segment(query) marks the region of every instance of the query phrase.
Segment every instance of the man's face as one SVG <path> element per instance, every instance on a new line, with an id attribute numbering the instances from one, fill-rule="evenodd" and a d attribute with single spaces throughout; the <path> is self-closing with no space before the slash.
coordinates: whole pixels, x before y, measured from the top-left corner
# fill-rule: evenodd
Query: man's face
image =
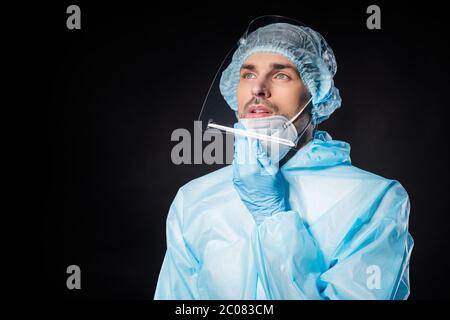
<path id="1" fill-rule="evenodd" d="M 282 55 L 270 53 L 255 53 L 248 57 L 241 67 L 240 74 L 240 80 L 237 89 L 237 97 L 239 118 L 249 118 L 264 117 L 274 115 L 283 115 L 289 119 L 296 115 L 308 100 L 309 94 L 301 79 L 296 67 L 291 61 Z"/>

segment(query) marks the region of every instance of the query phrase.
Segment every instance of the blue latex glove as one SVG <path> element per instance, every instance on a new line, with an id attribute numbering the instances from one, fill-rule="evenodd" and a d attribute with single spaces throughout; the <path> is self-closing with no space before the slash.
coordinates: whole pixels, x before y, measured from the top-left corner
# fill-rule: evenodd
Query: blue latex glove
<path id="1" fill-rule="evenodd" d="M 261 223 L 265 218 L 279 212 L 287 211 L 287 184 L 282 174 L 277 165 L 273 163 L 262 148 L 259 140 L 239 135 L 235 135 L 233 169 L 233 183 L 241 199 L 255 219 L 257 224 Z M 241 123 L 236 123 L 233 128 L 245 129 Z"/>

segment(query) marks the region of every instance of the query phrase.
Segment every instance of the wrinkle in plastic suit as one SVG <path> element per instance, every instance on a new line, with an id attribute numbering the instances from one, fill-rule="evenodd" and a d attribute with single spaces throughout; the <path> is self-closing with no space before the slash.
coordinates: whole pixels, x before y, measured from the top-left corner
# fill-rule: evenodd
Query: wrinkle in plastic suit
<path id="1" fill-rule="evenodd" d="M 414 241 L 408 232 L 409 202 L 408 194 L 398 181 L 387 179 L 351 166 L 349 143 L 333 140 L 325 131 L 317 131 L 313 139 L 293 156 L 281 169 L 289 185 L 289 211 L 276 213 L 257 225 L 233 186 L 231 165 L 194 180 L 180 188 L 170 208 L 167 220 L 167 248 L 154 296 L 155 299 L 400 299 L 406 299 L 409 294 L 409 261 Z"/>

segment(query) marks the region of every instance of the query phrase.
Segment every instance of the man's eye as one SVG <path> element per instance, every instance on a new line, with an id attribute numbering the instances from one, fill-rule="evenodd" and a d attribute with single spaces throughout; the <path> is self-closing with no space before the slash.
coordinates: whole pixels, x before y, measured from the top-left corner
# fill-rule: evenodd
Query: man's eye
<path id="1" fill-rule="evenodd" d="M 247 79 L 254 79 L 255 77 L 256 76 L 252 73 L 244 73 L 242 76 L 242 78 Z"/>
<path id="2" fill-rule="evenodd" d="M 278 79 L 285 80 L 291 79 L 290 78 L 289 76 L 285 74 L 280 73 L 276 75 L 277 80 Z"/>

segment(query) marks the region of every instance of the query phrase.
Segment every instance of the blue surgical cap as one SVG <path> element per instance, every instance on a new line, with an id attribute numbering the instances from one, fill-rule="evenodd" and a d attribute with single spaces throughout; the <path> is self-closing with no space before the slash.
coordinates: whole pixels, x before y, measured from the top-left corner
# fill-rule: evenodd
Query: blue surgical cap
<path id="1" fill-rule="evenodd" d="M 245 38 L 241 38 L 239 45 L 233 55 L 231 62 L 221 75 L 220 84 L 220 91 L 227 103 L 236 112 L 238 108 L 236 94 L 240 76 L 240 68 L 244 61 L 252 54 L 258 52 L 276 53 L 284 56 L 295 64 L 304 83 L 312 96 L 312 108 L 311 112 L 313 123 L 317 124 L 327 119 L 334 110 L 340 107 L 341 103 L 339 91 L 334 85 L 333 77 L 337 70 L 335 57 L 331 48 L 320 34 L 308 27 L 298 26 L 286 23 L 273 23 L 258 29 L 251 33 Z"/>

